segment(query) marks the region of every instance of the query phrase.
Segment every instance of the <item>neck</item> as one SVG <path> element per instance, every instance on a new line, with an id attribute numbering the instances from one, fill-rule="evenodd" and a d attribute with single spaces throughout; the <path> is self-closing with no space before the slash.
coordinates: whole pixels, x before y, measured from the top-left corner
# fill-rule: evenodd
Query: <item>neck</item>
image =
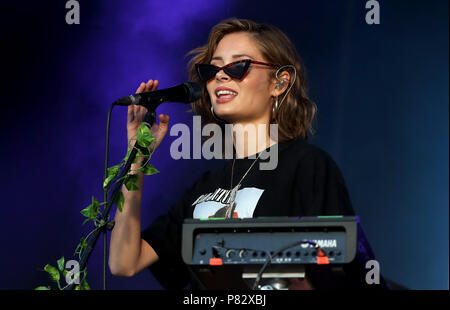
<path id="1" fill-rule="evenodd" d="M 248 157 L 254 155 L 263 151 L 278 142 L 271 138 L 270 131 L 270 122 L 237 122 L 233 124 L 233 142 L 237 157 L 237 158 Z"/>

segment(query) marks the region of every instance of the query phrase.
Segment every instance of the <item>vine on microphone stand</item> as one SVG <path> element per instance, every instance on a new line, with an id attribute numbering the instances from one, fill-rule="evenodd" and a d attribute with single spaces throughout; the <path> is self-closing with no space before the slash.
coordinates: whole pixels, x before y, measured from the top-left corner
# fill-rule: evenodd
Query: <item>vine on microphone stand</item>
<path id="1" fill-rule="evenodd" d="M 153 175 L 159 172 L 156 168 L 152 166 L 149 162 L 154 151 L 150 147 L 155 140 L 147 124 L 142 123 L 139 128 L 136 136 L 129 141 L 129 149 L 126 155 L 119 164 L 112 166 L 107 169 L 107 175 L 103 183 L 103 189 L 105 193 L 108 193 L 112 185 L 122 180 L 127 190 L 132 191 L 140 190 L 136 184 L 138 180 L 138 175 L 134 172 L 140 172 L 145 175 Z M 63 290 L 76 283 L 74 290 L 89 290 L 90 287 L 86 279 L 87 275 L 87 268 L 74 273 L 65 269 L 65 259 L 64 256 L 57 260 L 56 268 L 49 264 L 45 265 L 42 271 L 47 272 L 52 282 L 56 283 L 57 289 Z M 81 238 L 75 250 L 74 255 L 80 259 L 87 246 L 87 240 L 91 234 L 100 229 L 104 229 L 108 222 L 98 220 L 98 215 L 102 214 L 102 207 L 108 203 L 105 201 L 100 203 L 93 195 L 91 203 L 80 212 L 86 218 L 81 225 L 92 222 L 95 228 L 86 236 Z M 130 170 L 126 175 L 121 178 L 115 179 L 119 176 L 121 169 L 125 165 L 132 150 L 137 147 L 130 142 L 135 141 L 139 145 L 138 152 L 133 162 L 136 163 L 141 159 L 145 159 L 145 163 L 138 169 Z M 114 203 L 119 211 L 122 212 L 124 203 L 124 197 L 121 190 Z M 39 286 L 34 290 L 51 290 L 52 286 Z M 62 286 L 61 281 L 62 277 L 68 285 Z"/>

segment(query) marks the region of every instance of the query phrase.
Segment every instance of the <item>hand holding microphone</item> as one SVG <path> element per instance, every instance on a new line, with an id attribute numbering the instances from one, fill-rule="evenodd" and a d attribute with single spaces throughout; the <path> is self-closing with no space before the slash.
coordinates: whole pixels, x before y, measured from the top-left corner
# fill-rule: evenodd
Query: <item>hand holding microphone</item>
<path id="1" fill-rule="evenodd" d="M 144 118 L 147 112 L 147 108 L 141 105 L 132 104 L 128 106 L 127 123 L 127 133 L 128 141 L 133 138 L 136 138 L 138 129 Z M 168 130 L 169 116 L 165 114 L 158 114 L 159 124 L 155 121 L 151 128 L 151 133 L 156 139 L 152 146 L 155 150 L 159 146 L 166 134 Z M 155 91 L 158 87 L 160 81 L 151 79 L 146 83 L 142 82 L 136 91 L 136 94 L 138 94 Z"/>
<path id="2" fill-rule="evenodd" d="M 174 87 L 156 91 L 159 83 L 158 81 L 149 80 L 147 83 L 141 83 L 135 95 L 127 96 L 116 100 L 115 104 L 124 106 L 128 106 L 128 119 L 127 123 L 128 137 L 129 140 L 134 137 L 148 109 L 155 111 L 158 106 L 164 102 L 179 102 L 187 104 L 195 101 L 201 98 L 202 94 L 202 89 L 199 84 L 191 82 L 184 83 Z M 155 148 L 159 145 L 167 132 L 169 119 L 168 115 L 159 115 L 160 124 L 159 125 L 155 122 L 152 126 L 151 131 L 156 140 L 152 147 Z"/>

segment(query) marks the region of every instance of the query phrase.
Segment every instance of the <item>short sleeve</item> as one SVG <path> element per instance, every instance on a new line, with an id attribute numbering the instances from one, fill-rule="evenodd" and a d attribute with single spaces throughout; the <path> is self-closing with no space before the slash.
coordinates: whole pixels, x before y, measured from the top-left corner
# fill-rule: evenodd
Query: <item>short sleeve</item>
<path id="1" fill-rule="evenodd" d="M 314 149 L 303 156 L 297 168 L 297 187 L 300 197 L 299 199 L 303 216 L 334 215 L 354 215 L 354 211 L 344 179 L 340 170 L 335 162 L 326 152 L 319 149 Z"/>

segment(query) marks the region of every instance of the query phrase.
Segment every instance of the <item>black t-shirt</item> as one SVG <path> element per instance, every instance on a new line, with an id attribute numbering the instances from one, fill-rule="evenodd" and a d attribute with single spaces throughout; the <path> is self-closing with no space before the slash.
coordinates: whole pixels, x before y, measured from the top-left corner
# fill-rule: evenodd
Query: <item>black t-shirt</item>
<path id="1" fill-rule="evenodd" d="M 235 159 L 232 187 L 237 185 L 247 171 L 249 171 L 242 181 L 235 197 L 236 204 L 234 208 L 229 206 L 231 178 L 233 160 L 227 160 L 224 166 L 216 171 L 204 173 L 191 187 L 187 189 L 178 203 L 172 206 L 167 214 L 159 217 L 147 228 L 141 234 L 142 238 L 150 244 L 159 256 L 159 261 L 149 267 L 157 280 L 167 289 L 182 289 L 191 282 L 189 272 L 181 257 L 181 239 L 182 223 L 185 218 L 196 218 L 229 217 L 232 212 L 232 218 L 240 218 L 278 216 L 355 215 L 343 177 L 335 162 L 326 152 L 302 139 L 298 138 L 278 143 L 278 164 L 274 170 L 265 170 L 259 169 L 259 160 L 249 169 L 256 159 L 252 158 Z"/>

